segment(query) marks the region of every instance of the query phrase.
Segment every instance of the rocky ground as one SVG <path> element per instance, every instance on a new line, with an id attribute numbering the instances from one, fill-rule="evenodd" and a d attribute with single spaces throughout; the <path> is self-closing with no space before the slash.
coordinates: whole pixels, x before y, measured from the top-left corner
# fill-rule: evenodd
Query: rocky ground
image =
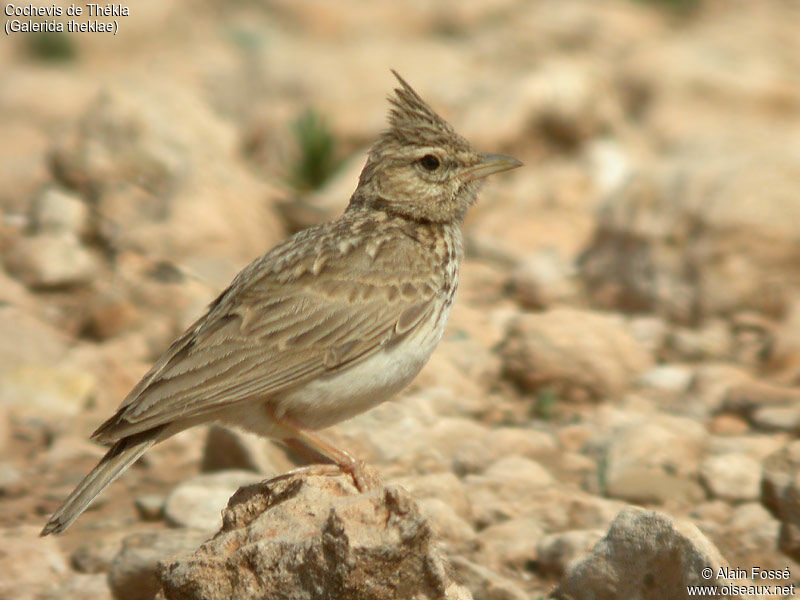
<path id="1" fill-rule="evenodd" d="M 0 258 L 0 599 L 111 599 L 258 597 L 295 598 L 683 598 L 689 583 L 717 584 L 721 597 L 790 597 L 792 592 L 738 594 L 722 585 L 800 584 L 800 309 L 800 4 L 788 0 L 671 2 L 611 0 L 371 3 L 275 0 L 267 4 L 138 0 L 119 21 L 119 35 L 73 34 L 55 44 L 18 32 L 0 43 Z M 37 538 L 45 519 L 104 451 L 86 440 L 155 359 L 242 266 L 296 229 L 340 213 L 353 189 L 366 150 L 383 126 L 392 77 L 393 67 L 480 150 L 513 154 L 527 166 L 491 180 L 466 222 L 467 258 L 448 332 L 428 366 L 400 397 L 325 433 L 375 468 L 376 488 L 360 495 L 344 477 L 310 474 L 261 483 L 302 463 L 302 458 L 268 442 L 218 428 L 189 430 L 151 450 L 62 537 Z M 309 107 L 326 119 L 344 164 L 321 189 L 307 190 L 290 176 L 299 152 L 291 125 Z"/>

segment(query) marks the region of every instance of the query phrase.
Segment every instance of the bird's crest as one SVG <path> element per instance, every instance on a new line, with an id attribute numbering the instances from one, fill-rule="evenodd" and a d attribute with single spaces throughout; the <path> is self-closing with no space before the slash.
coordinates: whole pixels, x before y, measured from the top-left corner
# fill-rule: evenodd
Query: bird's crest
<path id="1" fill-rule="evenodd" d="M 463 145 L 469 146 L 467 142 L 460 137 L 450 125 L 430 108 L 417 93 L 396 71 L 392 72 L 401 85 L 394 90 L 394 95 L 388 99 L 392 106 L 389 113 L 389 130 L 385 132 L 384 136 L 393 138 L 405 144 L 424 145 L 436 146 L 445 143 Z"/>

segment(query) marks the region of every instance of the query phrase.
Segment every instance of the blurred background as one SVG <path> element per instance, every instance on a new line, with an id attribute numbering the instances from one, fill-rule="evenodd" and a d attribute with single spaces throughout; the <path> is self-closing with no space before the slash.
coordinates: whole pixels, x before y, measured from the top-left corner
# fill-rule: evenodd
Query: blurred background
<path id="1" fill-rule="evenodd" d="M 48 515 L 104 452 L 86 440 L 169 344 L 247 263 L 297 230 L 340 214 L 354 189 L 366 152 L 385 124 L 393 67 L 478 150 L 515 155 L 526 167 L 490 180 L 466 223 L 467 257 L 448 333 L 428 367 L 400 398 L 327 432 L 330 437 L 417 494 L 451 555 L 486 568 L 517 596 L 473 593 L 476 598 L 538 598 L 562 579 L 570 560 L 587 552 L 626 503 L 649 507 L 695 523 L 733 566 L 785 568 L 800 579 L 800 483 L 800 447 L 793 443 L 800 421 L 800 7 L 795 0 L 443 0 L 436 2 L 137 0 L 126 5 L 130 16 L 75 17 L 80 21 L 118 22 L 118 33 L 11 33 L 0 40 L 0 543 L 18 551 L 0 557 L 1 598 L 110 598 L 109 583 L 124 598 L 117 550 L 132 531 L 201 532 L 175 548 L 193 547 L 218 525 L 219 509 L 238 485 L 289 469 L 298 459 L 266 442 L 218 429 L 189 430 L 151 451 L 61 538 L 35 538 Z"/>

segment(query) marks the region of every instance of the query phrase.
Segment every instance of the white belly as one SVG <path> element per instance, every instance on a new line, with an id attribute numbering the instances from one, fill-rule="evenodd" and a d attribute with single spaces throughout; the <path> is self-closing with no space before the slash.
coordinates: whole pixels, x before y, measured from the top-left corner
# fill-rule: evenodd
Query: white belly
<path id="1" fill-rule="evenodd" d="M 439 317 L 435 327 L 418 326 L 417 331 L 399 343 L 376 353 L 362 362 L 334 374 L 315 379 L 299 389 L 275 399 L 274 409 L 276 416 L 286 415 L 296 423 L 310 429 L 319 429 L 350 418 L 367 410 L 386 400 L 409 384 L 425 364 L 442 337 L 449 310 L 449 306 L 440 314 L 435 313 L 433 318 Z"/>

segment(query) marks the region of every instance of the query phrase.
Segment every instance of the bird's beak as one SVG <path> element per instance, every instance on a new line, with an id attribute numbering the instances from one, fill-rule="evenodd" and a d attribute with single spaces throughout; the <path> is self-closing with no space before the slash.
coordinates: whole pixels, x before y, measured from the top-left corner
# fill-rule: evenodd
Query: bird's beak
<path id="1" fill-rule="evenodd" d="M 501 172 L 519 167 L 524 164 L 516 159 L 511 157 L 499 154 L 482 154 L 480 163 L 466 170 L 462 177 L 464 181 L 471 181 L 483 178 L 492 174 Z"/>

